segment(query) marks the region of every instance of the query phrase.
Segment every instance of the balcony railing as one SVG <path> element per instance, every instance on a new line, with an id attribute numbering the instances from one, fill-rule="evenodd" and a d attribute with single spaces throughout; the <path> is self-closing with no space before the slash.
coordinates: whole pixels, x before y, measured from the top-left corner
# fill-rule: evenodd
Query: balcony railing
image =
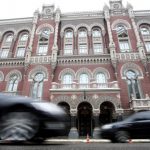
<path id="1" fill-rule="evenodd" d="M 112 81 L 114 82 L 104 83 L 93 83 L 85 84 L 81 84 L 74 82 L 71 84 L 64 84 L 53 82 L 52 85 L 52 89 L 117 89 L 119 88 L 118 83 L 117 81 Z"/>
<path id="2" fill-rule="evenodd" d="M 150 110 L 150 97 L 148 97 L 144 99 L 132 99 L 131 102 L 131 108 L 134 110 L 146 110 L 144 109 L 149 110 Z"/>

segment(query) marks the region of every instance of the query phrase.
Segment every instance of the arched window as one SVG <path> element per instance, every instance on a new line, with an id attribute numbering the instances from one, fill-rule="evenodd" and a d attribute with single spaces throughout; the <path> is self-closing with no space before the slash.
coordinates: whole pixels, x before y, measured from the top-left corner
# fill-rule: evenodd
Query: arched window
<path id="1" fill-rule="evenodd" d="M 73 79 L 71 74 L 68 73 L 64 75 L 63 78 L 62 84 L 63 82 L 63 88 L 71 88 L 72 86 Z"/>
<path id="2" fill-rule="evenodd" d="M 17 91 L 18 83 L 18 76 L 16 74 L 12 74 L 14 75 L 11 75 L 8 82 L 8 86 L 7 91 L 10 92 L 16 92 Z"/>
<path id="3" fill-rule="evenodd" d="M 100 88 L 105 87 L 108 86 L 106 84 L 107 82 L 106 77 L 104 73 L 97 73 L 96 76 L 96 82 L 98 85 L 98 87 L 102 87 Z"/>
<path id="4" fill-rule="evenodd" d="M 32 90 L 32 97 L 35 98 L 41 98 L 42 97 L 43 89 L 43 83 L 44 77 L 43 73 L 37 73 L 34 77 L 33 81 Z"/>
<path id="5" fill-rule="evenodd" d="M 37 55 L 47 55 L 48 47 L 50 33 L 50 29 L 48 28 L 44 28 L 41 32 L 39 36 L 39 42 L 37 51 Z"/>
<path id="6" fill-rule="evenodd" d="M 99 28 L 93 28 L 92 30 L 92 34 L 93 48 L 94 54 L 104 53 L 103 52 L 103 48 L 102 37 L 101 32 Z"/>
<path id="7" fill-rule="evenodd" d="M 69 55 L 73 54 L 73 31 L 70 29 L 65 31 L 64 42 L 64 55 Z"/>
<path id="8" fill-rule="evenodd" d="M 147 26 L 141 26 L 140 29 L 141 34 L 144 42 L 145 46 L 147 52 L 150 52 L 150 28 Z"/>
<path id="9" fill-rule="evenodd" d="M 135 97 L 133 98 L 140 99 L 141 97 L 140 90 L 139 90 L 138 75 L 132 70 L 128 70 L 126 73 L 128 87 L 130 98 Z"/>
<path id="10" fill-rule="evenodd" d="M 13 36 L 14 35 L 10 34 L 8 35 L 7 36 L 5 42 L 12 42 L 13 38 Z"/>
<path id="11" fill-rule="evenodd" d="M 88 54 L 88 50 L 87 41 L 87 30 L 83 28 L 81 28 L 78 33 L 78 53 L 81 54 Z"/>
<path id="12" fill-rule="evenodd" d="M 28 39 L 28 35 L 29 34 L 25 33 L 21 35 L 20 40 L 21 41 L 27 41 Z"/>
<path id="13" fill-rule="evenodd" d="M 28 34 L 26 33 L 21 33 L 19 38 L 16 52 L 16 57 L 21 57 L 21 58 L 25 56 L 25 52 L 27 45 L 28 38 Z"/>
<path id="14" fill-rule="evenodd" d="M 88 88 L 89 86 L 89 77 L 86 73 L 82 73 L 79 78 L 80 89 L 81 88 Z"/>
<path id="15" fill-rule="evenodd" d="M 118 36 L 120 51 L 123 52 L 130 52 L 130 48 L 129 41 L 128 33 L 126 27 L 123 25 L 119 25 L 116 27 L 116 31 Z"/>

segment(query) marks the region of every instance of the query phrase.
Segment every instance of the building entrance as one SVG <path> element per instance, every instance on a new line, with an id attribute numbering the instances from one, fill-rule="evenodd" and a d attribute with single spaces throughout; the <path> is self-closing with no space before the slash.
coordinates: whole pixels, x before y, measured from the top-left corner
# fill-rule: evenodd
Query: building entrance
<path id="1" fill-rule="evenodd" d="M 115 110 L 114 105 L 110 102 L 103 102 L 100 107 L 100 112 L 101 112 L 99 117 L 100 125 L 106 124 L 112 122 L 113 122 L 113 114 Z"/>
<path id="2" fill-rule="evenodd" d="M 78 127 L 79 136 L 86 136 L 88 134 L 90 136 L 91 136 L 93 131 L 92 132 L 93 127 L 92 114 L 92 107 L 89 103 L 85 102 L 81 103 L 78 107 L 78 122 L 77 129 Z"/>

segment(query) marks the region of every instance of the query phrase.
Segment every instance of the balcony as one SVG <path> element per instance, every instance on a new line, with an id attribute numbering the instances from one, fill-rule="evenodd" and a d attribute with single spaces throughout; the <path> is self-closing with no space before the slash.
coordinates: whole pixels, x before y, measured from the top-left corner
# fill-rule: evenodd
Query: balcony
<path id="1" fill-rule="evenodd" d="M 139 99 L 132 98 L 131 103 L 131 108 L 134 110 L 139 110 L 137 111 L 142 110 L 150 110 L 150 97 L 148 96 L 145 97 L 147 98 Z"/>
<path id="2" fill-rule="evenodd" d="M 94 90 L 98 91 L 96 90 L 101 91 L 117 91 L 119 90 L 120 92 L 120 89 L 118 85 L 118 82 L 116 81 L 112 81 L 114 82 L 104 83 L 95 83 L 95 82 L 87 84 L 81 84 L 74 82 L 71 84 L 64 84 L 53 82 L 52 83 L 52 89 L 49 90 L 52 91 L 80 91 L 84 90 L 89 91 L 87 90 L 92 91 L 96 91 Z"/>

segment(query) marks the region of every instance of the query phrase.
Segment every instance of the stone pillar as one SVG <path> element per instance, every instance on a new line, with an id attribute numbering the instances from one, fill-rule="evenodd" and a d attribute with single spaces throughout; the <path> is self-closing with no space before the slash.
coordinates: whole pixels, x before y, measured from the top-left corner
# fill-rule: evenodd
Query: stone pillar
<path id="1" fill-rule="evenodd" d="M 100 138 L 100 129 L 99 120 L 100 110 L 98 109 L 96 110 L 94 110 L 93 114 L 94 124 L 95 122 L 95 127 L 93 131 L 93 138 L 98 139 Z"/>
<path id="2" fill-rule="evenodd" d="M 68 138 L 73 139 L 78 139 L 79 137 L 78 131 L 76 126 L 77 114 L 77 110 L 71 110 L 71 128 L 69 133 Z"/>
<path id="3" fill-rule="evenodd" d="M 78 54 L 77 45 L 77 32 L 75 32 L 74 35 L 74 50 L 73 54 L 76 55 Z"/>

